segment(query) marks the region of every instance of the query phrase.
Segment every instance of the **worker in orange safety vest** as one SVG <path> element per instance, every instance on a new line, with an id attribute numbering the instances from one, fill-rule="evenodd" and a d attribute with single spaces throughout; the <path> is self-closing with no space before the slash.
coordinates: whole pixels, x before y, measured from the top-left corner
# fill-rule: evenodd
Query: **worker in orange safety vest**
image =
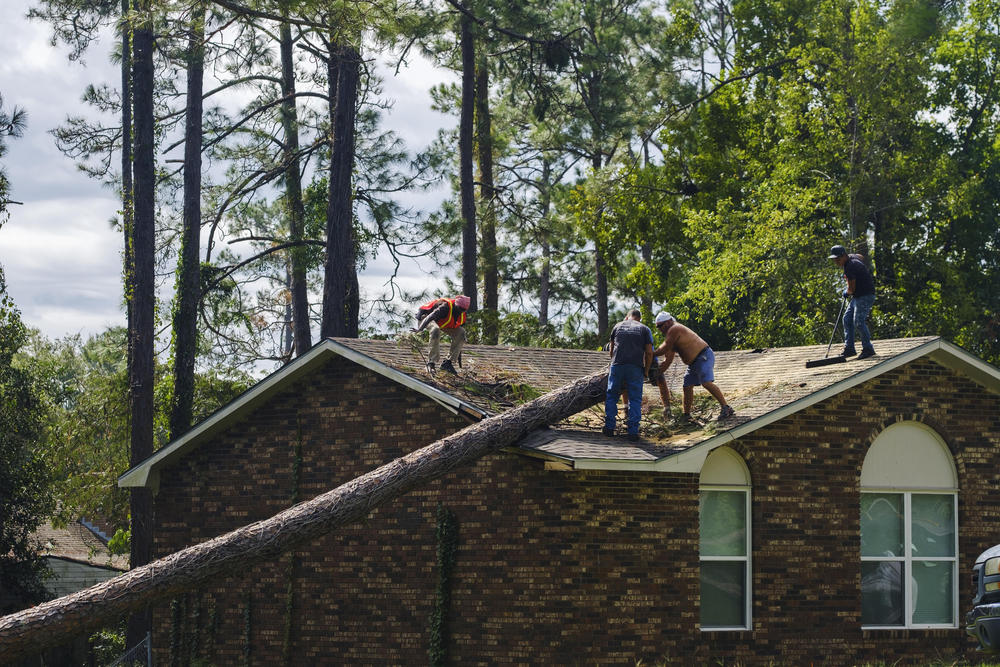
<path id="1" fill-rule="evenodd" d="M 417 313 L 418 325 L 413 330 L 418 332 L 430 328 L 430 344 L 426 369 L 429 374 L 434 372 L 440 355 L 439 351 L 441 332 L 445 332 L 452 338 L 448 357 L 441 364 L 440 369 L 457 374 L 452 361 L 458 361 L 461 367 L 461 352 L 467 337 L 462 327 L 466 321 L 471 301 L 470 296 L 460 295 L 450 299 L 444 298 L 434 299 L 419 307 Z"/>

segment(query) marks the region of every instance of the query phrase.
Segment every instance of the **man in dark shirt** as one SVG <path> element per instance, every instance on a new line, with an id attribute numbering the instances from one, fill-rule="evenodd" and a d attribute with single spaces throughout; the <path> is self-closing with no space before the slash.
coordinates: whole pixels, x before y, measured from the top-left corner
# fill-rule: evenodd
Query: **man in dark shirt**
<path id="1" fill-rule="evenodd" d="M 604 436 L 614 436 L 617 413 L 617 403 L 623 389 L 627 391 L 629 403 L 627 421 L 628 439 L 638 440 L 641 415 L 643 380 L 647 376 L 652 359 L 653 341 L 650 329 L 641 323 L 641 312 L 633 308 L 624 320 L 615 326 L 611 332 L 609 348 L 611 359 L 606 396 Z"/>
<path id="2" fill-rule="evenodd" d="M 855 355 L 855 332 L 860 338 L 862 349 L 859 359 L 865 359 L 876 355 L 871 342 L 870 333 L 866 323 L 874 302 L 875 294 L 874 281 L 871 273 L 863 261 L 864 257 L 858 254 L 849 254 L 843 246 L 836 245 L 831 248 L 829 258 L 843 269 L 847 287 L 843 293 L 844 298 L 851 297 L 851 301 L 844 315 L 843 321 L 844 325 L 845 345 L 840 356 L 849 357 Z"/>

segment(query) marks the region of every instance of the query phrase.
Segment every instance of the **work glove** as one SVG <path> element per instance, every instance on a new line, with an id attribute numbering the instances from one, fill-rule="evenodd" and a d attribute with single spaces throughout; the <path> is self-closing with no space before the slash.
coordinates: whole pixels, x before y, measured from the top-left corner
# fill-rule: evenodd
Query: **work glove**
<path id="1" fill-rule="evenodd" d="M 653 365 L 649 369 L 647 377 L 649 384 L 654 385 L 654 386 L 658 384 L 658 378 L 659 374 L 657 366 Z"/>

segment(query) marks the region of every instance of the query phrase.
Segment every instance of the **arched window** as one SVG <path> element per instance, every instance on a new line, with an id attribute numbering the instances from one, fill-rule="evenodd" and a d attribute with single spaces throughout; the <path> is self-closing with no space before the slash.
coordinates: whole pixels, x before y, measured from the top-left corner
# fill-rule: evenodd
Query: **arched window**
<path id="1" fill-rule="evenodd" d="M 750 478 L 746 465 L 737 453 L 726 447 L 720 447 L 709 454 L 701 470 L 700 479 L 699 527 L 700 535 L 700 626 L 702 630 L 741 630 L 750 628 Z"/>
<path id="2" fill-rule="evenodd" d="M 946 445 L 934 431 L 917 422 L 902 422 L 888 427 L 876 438 L 864 460 L 861 477 L 861 528 L 862 624 L 864 628 L 956 627 L 957 620 L 957 476 L 952 456 Z"/>

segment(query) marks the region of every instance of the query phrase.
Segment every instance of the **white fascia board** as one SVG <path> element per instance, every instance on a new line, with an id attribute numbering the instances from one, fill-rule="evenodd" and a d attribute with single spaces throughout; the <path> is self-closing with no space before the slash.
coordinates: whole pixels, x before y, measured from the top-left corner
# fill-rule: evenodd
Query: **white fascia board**
<path id="1" fill-rule="evenodd" d="M 681 452 L 648 462 L 624 460 L 576 459 L 573 466 L 578 469 L 617 470 L 641 470 L 674 473 L 696 473 L 700 471 L 706 457 L 715 448 L 731 443 L 746 435 L 895 369 L 925 356 L 953 370 L 963 373 L 992 390 L 1000 392 L 1000 370 L 941 338 L 937 338 L 870 367 L 866 370 L 699 443 Z"/>
<path id="2" fill-rule="evenodd" d="M 375 359 L 334 341 L 324 340 L 324 344 L 329 344 L 337 354 L 403 385 L 433 400 L 452 413 L 465 416 L 478 421 L 486 417 L 490 416 L 488 412 L 427 384 L 407 374 L 390 367 Z"/>
<path id="3" fill-rule="evenodd" d="M 1000 369 L 986 362 L 953 343 L 940 339 L 938 349 L 930 353 L 930 358 L 953 371 L 967 376 L 991 392 L 1000 394 Z"/>
<path id="4" fill-rule="evenodd" d="M 282 389 L 295 378 L 323 362 L 332 354 L 336 354 L 401 384 L 433 400 L 452 413 L 462 415 L 473 420 L 480 420 L 489 415 L 485 411 L 392 368 L 370 357 L 329 339 L 324 339 L 304 354 L 265 378 L 177 439 L 158 450 L 149 458 L 122 474 L 117 481 L 119 487 L 156 487 L 158 480 L 157 468 L 183 454 L 205 436 L 228 426 L 246 411 L 270 395 Z"/>

